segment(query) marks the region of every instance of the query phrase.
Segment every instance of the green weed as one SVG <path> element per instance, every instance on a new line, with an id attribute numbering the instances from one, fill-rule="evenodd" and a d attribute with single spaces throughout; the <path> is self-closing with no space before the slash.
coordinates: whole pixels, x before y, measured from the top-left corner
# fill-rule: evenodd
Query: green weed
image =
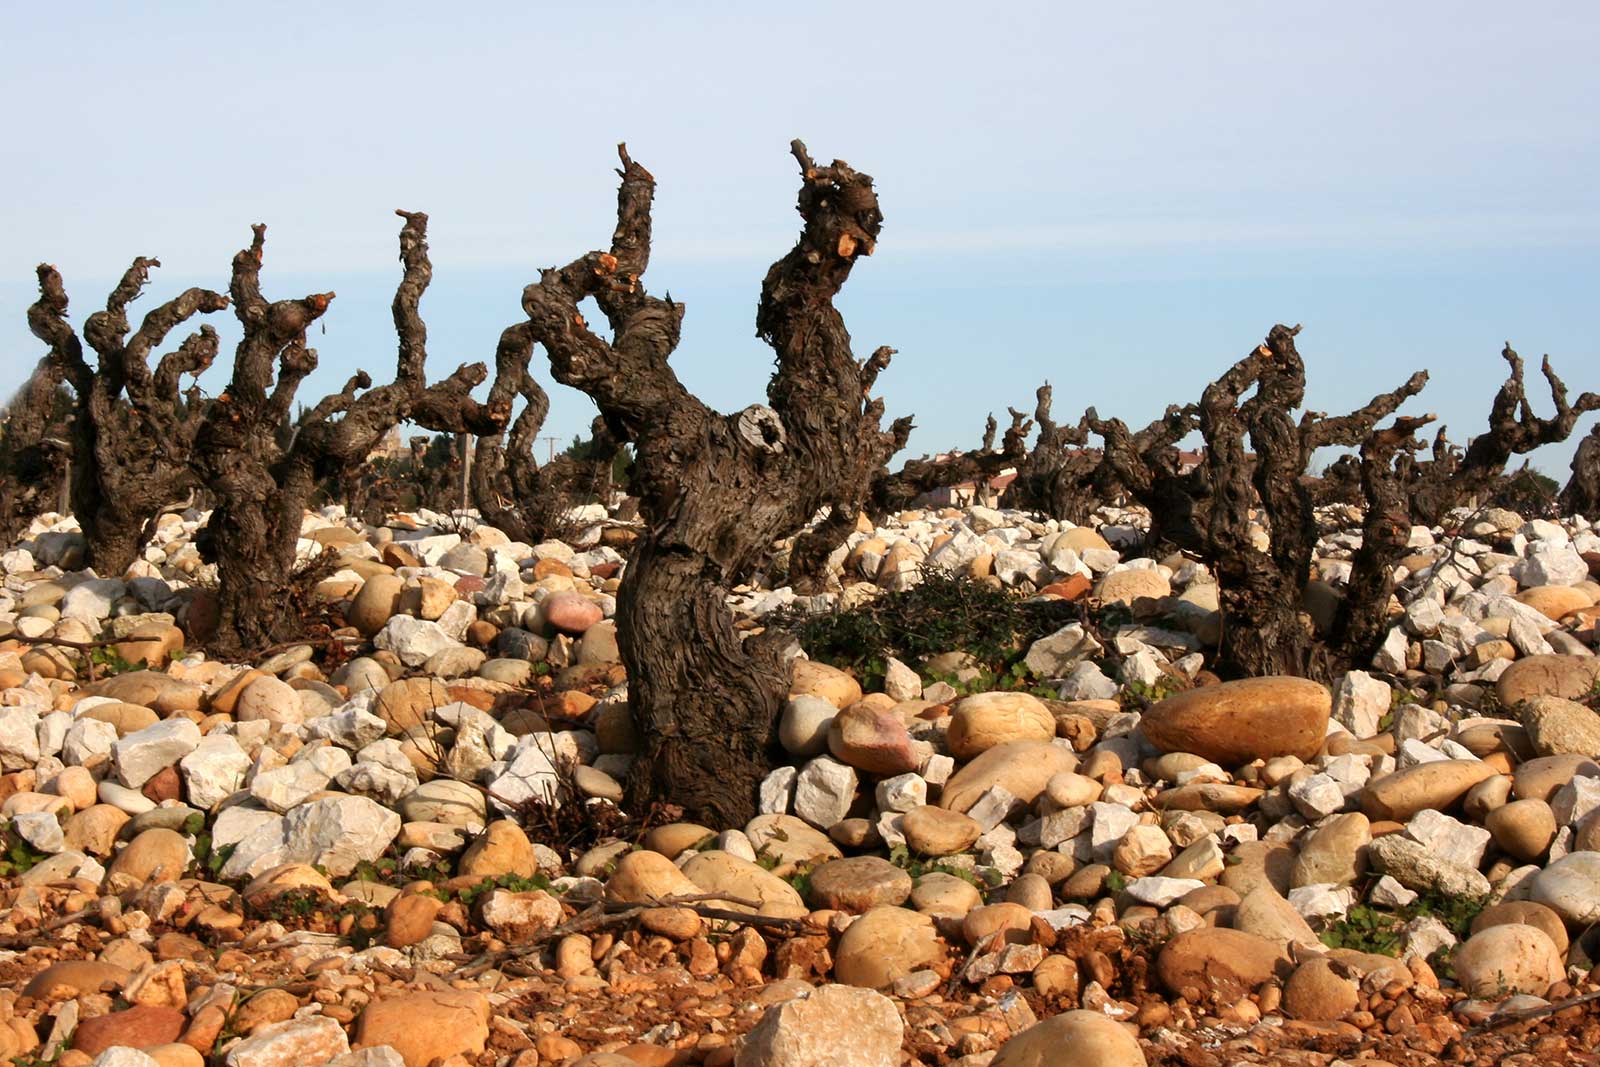
<path id="1" fill-rule="evenodd" d="M 770 626 L 793 632 L 814 659 L 854 671 L 868 689 L 880 687 L 889 656 L 914 666 L 939 653 L 958 651 L 968 654 L 984 674 L 984 685 L 1019 687 L 1027 685 L 1027 671 L 1019 662 L 1028 645 L 1078 617 L 1076 605 L 1059 601 L 1026 602 L 1022 596 L 944 569 L 925 568 L 921 583 L 905 591 L 886 593 L 849 610 L 811 616 L 798 607 L 783 609 L 766 617 Z"/>
<path id="2" fill-rule="evenodd" d="M 1460 941 L 1470 936 L 1471 923 L 1487 904 L 1485 898 L 1447 897 L 1429 891 L 1402 909 L 1388 910 L 1364 904 L 1353 906 L 1344 918 L 1330 925 L 1319 937 L 1329 948 L 1346 948 L 1364 952 L 1392 956 L 1398 955 L 1401 932 L 1406 924 L 1416 917 L 1431 916 L 1443 922 Z"/>

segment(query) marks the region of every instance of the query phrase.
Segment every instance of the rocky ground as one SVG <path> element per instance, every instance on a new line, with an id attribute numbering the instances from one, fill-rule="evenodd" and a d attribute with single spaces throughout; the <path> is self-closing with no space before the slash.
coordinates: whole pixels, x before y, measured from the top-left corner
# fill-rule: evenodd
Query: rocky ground
<path id="1" fill-rule="evenodd" d="M 871 686 L 820 660 L 798 659 L 780 736 L 793 761 L 762 784 L 760 816 L 744 827 L 701 826 L 616 807 L 635 743 L 610 614 L 630 532 L 603 517 L 573 543 L 515 544 L 491 528 L 423 513 L 372 530 L 332 512 L 306 517 L 303 550 L 338 557 L 315 591 L 328 616 L 313 640 L 234 665 L 183 652 L 211 607 L 190 516 L 167 515 L 144 559 L 118 578 L 80 571 L 83 545 L 69 521 L 47 517 L 0 559 L 0 776 L 5 852 L 0 868 L 0 1058 L 65 1067 L 385 1067 L 709 1065 L 1307 1065 L 1600 1064 L 1600 661 L 1592 652 L 1600 610 L 1600 536 L 1580 520 L 1559 524 L 1492 510 L 1414 534 L 1390 637 L 1372 665 L 1326 686 L 1289 678 L 1219 684 L 1202 668 L 1217 638 L 1216 585 L 1196 562 L 1140 557 L 1138 516 L 1112 512 L 1082 529 L 977 507 L 864 526 L 835 560 L 841 591 L 800 605 L 848 607 L 915 585 L 926 565 L 1080 608 L 1076 620 L 1034 640 L 1004 686 L 951 649 L 924 662 L 883 662 Z M 1328 511 L 1307 611 L 1323 619 L 1349 570 L 1355 514 Z M 735 591 L 748 628 L 798 598 L 783 588 Z"/>

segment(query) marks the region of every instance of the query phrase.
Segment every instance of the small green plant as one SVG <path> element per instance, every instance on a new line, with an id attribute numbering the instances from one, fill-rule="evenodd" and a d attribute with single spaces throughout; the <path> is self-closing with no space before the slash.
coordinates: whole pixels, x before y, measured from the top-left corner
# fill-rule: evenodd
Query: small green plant
<path id="1" fill-rule="evenodd" d="M 1398 954 L 1400 931 L 1405 921 L 1394 913 L 1364 905 L 1356 905 L 1341 919 L 1329 926 L 1320 936 L 1321 941 L 1330 948 L 1350 949 L 1366 953 L 1394 956 Z"/>
<path id="2" fill-rule="evenodd" d="M 811 657 L 854 672 L 868 689 L 880 686 L 889 656 L 915 666 L 940 653 L 960 651 L 970 656 L 990 687 L 1021 687 L 1028 683 L 1026 668 L 1016 669 L 1028 645 L 1077 618 L 1077 606 L 1063 601 L 1030 602 L 1015 593 L 942 568 L 924 568 L 921 582 L 907 590 L 882 594 L 852 609 L 811 616 L 798 606 L 779 610 L 766 617 L 769 626 L 793 632 Z"/>
<path id="3" fill-rule="evenodd" d="M 1407 910 L 1407 919 L 1419 916 L 1432 916 L 1443 922 L 1459 940 L 1465 940 L 1470 934 L 1471 924 L 1487 904 L 1486 898 L 1445 896 L 1434 892 L 1423 893 Z"/>
<path id="4" fill-rule="evenodd" d="M 381 856 L 374 860 L 365 860 L 358 862 L 351 872 L 351 879 L 358 881 L 388 884 L 395 882 L 399 873 L 399 864 L 392 856 Z"/>
<path id="5" fill-rule="evenodd" d="M 13 830 L 9 823 L 5 823 L 0 831 L 0 841 L 3 841 L 3 858 L 0 858 L 0 877 L 14 877 L 26 872 L 47 858 L 48 854 L 36 850 Z"/>
<path id="6" fill-rule="evenodd" d="M 1108 872 L 1104 880 L 1104 885 L 1106 889 L 1112 893 L 1121 893 L 1126 889 L 1127 883 L 1126 877 L 1120 872 L 1114 870 Z"/>
<path id="7" fill-rule="evenodd" d="M 1323 943 L 1332 948 L 1347 948 L 1370 953 L 1397 956 L 1403 927 L 1414 918 L 1425 916 L 1437 918 L 1461 941 L 1469 936 L 1472 922 L 1487 904 L 1485 898 L 1444 896 L 1435 892 L 1426 892 L 1404 908 L 1388 910 L 1364 904 L 1352 907 L 1344 918 L 1330 925 L 1320 936 Z"/>
<path id="8" fill-rule="evenodd" d="M 71 1035 L 69 1032 L 66 1040 L 61 1041 L 56 1044 L 53 1051 L 48 1056 L 42 1055 L 46 1046 L 41 1046 L 33 1052 L 13 1057 L 9 1062 L 15 1067 L 55 1067 L 62 1052 L 69 1047 Z"/>
<path id="9" fill-rule="evenodd" d="M 465 907 L 470 908 L 491 891 L 498 889 L 502 889 L 515 893 L 529 892 L 537 890 L 548 890 L 550 883 L 548 878 L 537 874 L 530 878 L 508 873 L 490 878 L 486 878 L 473 885 L 457 890 L 456 897 Z"/>
<path id="10" fill-rule="evenodd" d="M 981 667 L 973 668 L 970 676 L 964 679 L 957 675 L 948 673 L 930 672 L 927 677 L 930 682 L 942 682 L 950 686 L 959 697 L 1001 690 L 1010 690 L 1026 692 L 1042 699 L 1056 699 L 1059 693 L 1052 687 L 1035 682 L 1025 664 L 1021 660 L 998 672 Z"/>
<path id="11" fill-rule="evenodd" d="M 1142 711 L 1180 690 L 1182 686 L 1178 679 L 1164 674 L 1159 680 L 1152 684 L 1135 680 L 1124 683 L 1118 695 L 1118 700 L 1125 709 Z"/>
<path id="12" fill-rule="evenodd" d="M 800 896 L 802 900 L 809 900 L 811 884 L 811 875 L 814 869 L 812 864 L 801 864 L 789 875 L 785 879 L 796 891 Z"/>
<path id="13" fill-rule="evenodd" d="M 97 670 L 98 675 L 117 675 L 146 669 L 143 664 L 136 664 L 127 660 L 110 644 L 91 648 L 88 653 L 90 662 Z"/>
<path id="14" fill-rule="evenodd" d="M 1135 620 L 1131 606 L 1124 601 L 1116 600 L 1101 607 L 1095 614 L 1095 621 L 1101 630 L 1107 632 L 1114 632 L 1122 626 L 1134 624 Z"/>
<path id="15" fill-rule="evenodd" d="M 329 898 L 316 889 L 297 889 L 285 890 L 264 902 L 259 909 L 263 918 L 279 921 L 287 925 L 295 925 L 303 923 L 330 906 Z"/>
<path id="16" fill-rule="evenodd" d="M 949 858 L 928 859 L 913 854 L 905 844 L 891 847 L 888 858 L 892 864 L 906 871 L 914 880 L 928 873 L 943 873 L 966 881 L 985 893 L 994 886 L 975 870 L 950 862 Z"/>
<path id="17" fill-rule="evenodd" d="M 1395 686 L 1391 688 L 1390 712 L 1391 716 L 1404 706 L 1418 704 L 1416 696 L 1408 690 L 1400 686 Z"/>

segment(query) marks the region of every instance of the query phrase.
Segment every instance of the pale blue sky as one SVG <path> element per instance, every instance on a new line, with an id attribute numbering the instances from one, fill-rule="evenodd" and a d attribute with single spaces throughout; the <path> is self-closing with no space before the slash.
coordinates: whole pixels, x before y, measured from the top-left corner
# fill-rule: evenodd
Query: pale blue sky
<path id="1" fill-rule="evenodd" d="M 392 372 L 396 207 L 429 211 L 436 282 L 424 304 L 436 377 L 465 360 L 486 360 L 535 271 L 610 240 L 617 140 L 657 175 L 656 257 L 646 281 L 689 305 L 678 374 L 724 411 L 761 399 L 771 357 L 752 334 L 760 277 L 794 238 L 796 178 L 786 143 L 800 135 L 820 158 L 841 157 L 877 177 L 886 221 L 879 254 L 859 266 L 842 302 L 861 356 L 883 342 L 902 350 L 879 384 L 891 414 L 917 415 L 911 453 L 975 444 L 986 411 L 1031 406 L 1035 386 L 1050 378 L 1063 420 L 1090 403 L 1137 424 L 1198 391 L 1278 321 L 1303 323 L 1312 407 L 1346 409 L 1426 366 L 1434 379 L 1414 408 L 1439 412 L 1459 440 L 1479 431 L 1502 370 L 1498 348 L 1508 338 L 1533 362 L 1549 351 L 1574 391 L 1600 387 L 1600 260 L 1599 7 L 1470 3 L 1014 4 L 994 13 L 952 3 L 814 3 L 802 5 L 614 4 L 157 5 L 9 5 L 0 30 L 0 233 L 0 392 L 10 393 L 41 352 L 23 321 L 37 261 L 61 267 L 80 324 L 134 254 L 162 258 L 152 298 L 198 283 L 225 288 L 229 260 L 256 220 L 269 223 L 266 287 L 276 297 L 332 288 L 340 294 L 315 341 L 323 367 L 300 391 L 309 404 L 361 365 L 383 381 Z M 556 388 L 548 431 L 566 439 L 587 427 L 593 409 L 582 396 Z M 1570 449 L 1550 449 L 1535 462 L 1563 479 Z"/>

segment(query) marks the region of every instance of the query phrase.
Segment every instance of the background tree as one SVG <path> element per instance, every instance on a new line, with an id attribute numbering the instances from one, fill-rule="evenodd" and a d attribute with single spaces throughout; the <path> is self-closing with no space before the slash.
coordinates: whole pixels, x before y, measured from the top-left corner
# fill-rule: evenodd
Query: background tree
<path id="1" fill-rule="evenodd" d="M 1514 455 L 1525 455 L 1540 447 L 1567 440 L 1582 414 L 1600 409 L 1600 394 L 1584 391 L 1573 404 L 1568 401 L 1567 387 L 1554 371 L 1547 355 L 1540 367 L 1549 386 L 1555 408 L 1554 418 L 1544 418 L 1534 415 L 1525 390 L 1523 361 L 1507 342 L 1502 352 L 1511 372 L 1492 400 L 1488 429 L 1471 440 L 1463 453 L 1455 454 L 1444 440 L 1442 428 L 1436 441 L 1433 461 L 1416 464 L 1411 492 L 1411 508 L 1414 519 L 1424 525 L 1440 525 L 1451 509 L 1486 494 Z"/>
<path id="2" fill-rule="evenodd" d="M 292 636 L 291 590 L 303 513 L 319 481 L 356 470 L 390 428 L 405 420 L 438 432 L 494 432 L 502 425 L 507 412 L 475 403 L 469 393 L 486 375 L 482 364 L 464 365 L 448 378 L 430 386 L 425 379 L 426 329 L 418 307 L 432 275 L 426 240 L 427 215 L 401 211 L 400 256 L 405 269 L 392 306 L 399 343 L 395 381 L 374 389 L 366 372 L 357 372 L 339 393 L 325 397 L 311 408 L 286 448 L 272 434 L 293 403 L 298 386 L 317 365 L 317 353 L 306 344 L 306 329 L 326 312 L 334 293 L 313 294 L 300 299 L 268 301 L 260 289 L 266 226 L 256 224 L 252 244 L 234 256 L 230 289 L 234 310 L 243 328 L 227 390 L 210 405 L 202 430 L 207 446 L 195 452 L 195 469 L 218 500 L 200 539 L 203 554 L 218 565 L 218 612 L 212 644 L 220 653 L 242 653 Z"/>
<path id="3" fill-rule="evenodd" d="M 198 375 L 210 365 L 218 350 L 218 334 L 207 324 L 160 359 L 152 373 L 148 357 L 174 329 L 196 314 L 222 310 L 229 298 L 207 289 L 192 288 L 148 312 L 137 331 L 131 328 L 126 309 L 142 292 L 156 259 L 139 256 L 112 291 L 104 308 L 86 318 L 82 341 L 67 320 L 68 298 L 59 271 L 45 263 L 38 267 L 40 298 L 27 312 L 31 332 L 51 348 L 36 374 L 41 382 L 64 380 L 73 390 L 74 402 L 70 423 L 72 507 L 87 540 L 89 564 L 104 575 L 121 575 L 135 559 L 162 508 L 180 499 L 197 483 L 189 462 L 202 421 L 197 389 L 187 400 L 180 387 L 184 374 Z M 85 359 L 83 339 L 97 354 L 94 367 Z"/>
<path id="4" fill-rule="evenodd" d="M 1526 517 L 1554 518 L 1558 516 L 1561 485 L 1554 479 L 1533 468 L 1530 460 L 1525 459 L 1517 470 L 1505 472 L 1493 480 L 1481 496 L 1480 503 L 1512 510 Z"/>
<path id="5" fill-rule="evenodd" d="M 46 356 L 0 415 L 0 540 L 12 545 L 34 517 L 60 507 L 65 475 L 70 466 L 73 393 L 62 383 L 59 364 Z"/>
<path id="6" fill-rule="evenodd" d="M 597 416 L 591 424 L 589 437 L 576 436 L 562 455 L 573 466 L 569 480 L 571 497 L 578 502 L 594 502 L 607 503 L 611 493 L 628 485 L 633 460 L 631 447 L 612 436 L 602 417 Z"/>
<path id="7" fill-rule="evenodd" d="M 1022 413 L 1009 408 L 1012 421 L 999 448 L 995 448 L 996 420 L 992 414 L 988 416 L 982 443 L 977 450 L 958 451 L 908 460 L 899 471 L 891 473 L 885 467 L 875 475 L 869 497 L 869 508 L 874 515 L 883 517 L 911 507 L 915 500 L 927 493 L 972 481 L 980 490 L 1004 470 L 1022 461 L 1027 455 L 1026 439 L 1033 423 Z"/>
<path id="8" fill-rule="evenodd" d="M 790 674 L 775 634 L 743 639 L 727 606 L 728 589 L 762 559 L 775 541 L 793 532 L 825 506 L 853 520 L 878 469 L 901 436 L 879 430 L 883 403 L 868 396 L 889 355 L 884 348 L 858 363 L 834 299 L 859 258 L 873 252 L 882 220 L 871 179 L 841 162 L 817 166 L 798 140 L 791 148 L 803 174 L 798 206 L 804 225 L 798 243 L 766 274 L 757 315 L 757 330 L 778 355 L 767 402 L 727 416 L 711 409 L 682 386 L 667 361 L 680 340 L 684 307 L 646 292 L 642 278 L 649 261 L 654 178 L 622 150 L 617 224 L 609 252 L 593 252 L 543 275 L 524 291 L 523 304 L 534 334 L 547 350 L 554 378 L 591 396 L 613 435 L 635 447 L 634 480 L 644 524 L 618 594 L 619 642 L 642 746 L 628 782 L 634 802 L 668 796 L 694 819 L 736 826 L 756 814 L 756 787 L 776 759 L 775 727 Z M 592 331 L 577 305 L 592 295 L 610 326 L 609 342 Z"/>
<path id="9" fill-rule="evenodd" d="M 1600 423 L 1597 423 L 1577 446 L 1571 465 L 1571 476 L 1559 498 L 1560 510 L 1567 515 L 1578 514 L 1600 522 Z"/>
<path id="10" fill-rule="evenodd" d="M 549 410 L 549 396 L 533 376 L 530 365 L 537 339 L 533 325 L 525 320 L 507 327 L 500 336 L 495 353 L 495 374 L 489 393 L 489 405 L 509 411 L 519 398 L 524 405 L 508 429 L 478 437 L 470 477 L 471 497 L 483 520 L 518 541 L 535 544 L 551 535 L 556 508 L 552 502 L 550 485 L 534 455 L 534 446 Z"/>
<path id="11" fill-rule="evenodd" d="M 1131 432 L 1119 418 L 1101 419 L 1093 407 L 1086 412 L 1083 423 L 1103 441 L 1094 471 L 1076 477 L 1090 484 L 1094 497 L 1103 501 L 1122 493 L 1147 509 L 1150 515 L 1149 543 L 1152 547 L 1169 544 L 1184 550 L 1198 551 L 1204 542 L 1205 504 L 1211 493 L 1203 464 L 1186 471 L 1178 444 L 1199 426 L 1197 407 L 1170 405 L 1164 414 L 1137 432 Z M 1070 477 L 1070 464 L 1058 474 L 1058 481 Z"/>
<path id="12" fill-rule="evenodd" d="M 1419 371 L 1395 391 L 1380 395 L 1352 414 L 1334 419 L 1308 410 L 1296 424 L 1292 413 L 1303 406 L 1306 370 L 1293 341 L 1300 328 L 1275 325 L 1265 342 L 1206 388 L 1198 408 L 1211 496 L 1203 554 L 1217 578 L 1223 626 L 1217 669 L 1226 676 L 1294 675 L 1327 679 L 1341 662 L 1370 657 L 1371 649 L 1330 648 L 1316 635 L 1302 607 L 1316 539 L 1313 499 L 1302 477 L 1318 447 L 1368 447 L 1374 464 L 1393 454 L 1370 442 L 1378 423 L 1424 386 L 1428 375 Z M 1391 554 L 1396 561 L 1406 542 L 1389 540 L 1371 545 L 1372 578 L 1354 582 L 1340 613 L 1386 613 L 1392 586 Z M 1251 519 L 1258 500 L 1271 536 L 1266 550 L 1255 547 Z M 1369 521 L 1392 522 L 1389 509 L 1369 506 Z M 1340 623 L 1334 629 L 1366 640 L 1366 630 Z M 1393 433 L 1409 436 L 1411 425 L 1403 422 Z M 1246 436 L 1255 458 L 1246 458 Z"/>
<path id="13" fill-rule="evenodd" d="M 1038 438 L 1019 466 L 1017 478 L 1012 482 L 1006 501 L 1010 506 L 1037 511 L 1049 517 L 1084 525 L 1105 496 L 1100 453 L 1086 447 L 1090 430 L 1087 414 L 1076 426 L 1064 427 L 1055 422 L 1052 415 L 1053 389 L 1047 381 L 1037 390 L 1034 420 L 1038 426 Z"/>

